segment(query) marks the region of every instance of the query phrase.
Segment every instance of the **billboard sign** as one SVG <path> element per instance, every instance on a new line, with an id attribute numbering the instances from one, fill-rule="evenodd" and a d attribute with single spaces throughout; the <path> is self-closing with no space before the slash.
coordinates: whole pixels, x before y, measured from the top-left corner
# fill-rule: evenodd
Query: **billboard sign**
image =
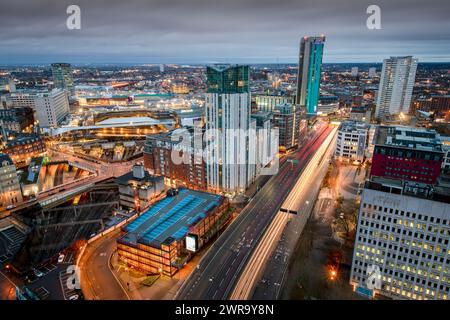
<path id="1" fill-rule="evenodd" d="M 192 252 L 196 252 L 198 248 L 198 236 L 193 234 L 188 234 L 186 237 L 186 248 L 187 250 Z"/>

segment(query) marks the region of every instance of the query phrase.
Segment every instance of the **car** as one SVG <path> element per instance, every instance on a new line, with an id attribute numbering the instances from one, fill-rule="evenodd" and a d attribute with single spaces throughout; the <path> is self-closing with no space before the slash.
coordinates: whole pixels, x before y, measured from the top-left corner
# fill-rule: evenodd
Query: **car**
<path id="1" fill-rule="evenodd" d="M 34 274 L 39 278 L 43 277 L 44 275 L 45 274 L 40 271 L 36 269 L 33 269 Z"/>
<path id="2" fill-rule="evenodd" d="M 6 210 L 10 210 L 15 208 L 17 206 L 13 205 L 10 205 L 6 207 Z"/>
<path id="3" fill-rule="evenodd" d="M 79 298 L 80 297 L 76 294 L 75 294 L 71 296 L 67 299 L 70 300 L 78 300 Z"/>
<path id="4" fill-rule="evenodd" d="M 65 256 L 64 254 L 60 254 L 58 258 L 58 262 L 59 264 L 63 263 Z"/>

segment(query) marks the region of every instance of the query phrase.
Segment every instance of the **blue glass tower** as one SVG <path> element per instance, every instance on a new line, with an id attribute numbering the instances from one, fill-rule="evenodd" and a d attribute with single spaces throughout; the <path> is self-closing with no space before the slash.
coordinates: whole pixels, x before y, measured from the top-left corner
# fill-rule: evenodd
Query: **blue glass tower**
<path id="1" fill-rule="evenodd" d="M 307 114 L 316 114 L 319 96 L 321 69 L 325 36 L 321 36 L 319 37 L 303 37 L 301 40 L 300 47 L 297 83 L 296 104 L 306 107 Z"/>

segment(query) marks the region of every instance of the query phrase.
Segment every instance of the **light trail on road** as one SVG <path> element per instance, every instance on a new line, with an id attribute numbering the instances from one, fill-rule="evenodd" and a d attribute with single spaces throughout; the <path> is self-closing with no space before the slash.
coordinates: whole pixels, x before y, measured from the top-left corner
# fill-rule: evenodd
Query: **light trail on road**
<path id="1" fill-rule="evenodd" d="M 298 160 L 298 165 L 294 166 L 286 162 L 281 165 L 278 173 L 270 178 L 269 180 L 252 199 L 236 219 L 215 242 L 199 263 L 198 267 L 183 284 L 177 295 L 177 299 L 227 299 L 232 291 L 237 280 L 250 255 L 271 223 L 285 199 L 296 182 L 298 177 L 332 130 L 331 126 L 325 126 L 308 139 L 299 150 L 287 157 Z"/>

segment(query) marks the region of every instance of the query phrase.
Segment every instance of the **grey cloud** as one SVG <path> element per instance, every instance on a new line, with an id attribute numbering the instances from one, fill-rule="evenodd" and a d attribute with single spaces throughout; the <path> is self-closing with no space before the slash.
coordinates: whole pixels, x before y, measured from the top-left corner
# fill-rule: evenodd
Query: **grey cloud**
<path id="1" fill-rule="evenodd" d="M 422 60 L 450 60 L 450 22 L 447 15 L 450 10 L 450 2 L 433 0 L 428 1 L 408 0 L 386 1 L 360 0 L 281 0 L 277 1 L 269 0 L 130 0 L 124 1 L 88 0 L 19 0 L 11 1 L 1 0 L 0 21 L 0 63 L 50 62 L 56 59 L 71 62 L 123 62 L 203 62 L 211 60 L 227 60 L 265 62 L 295 62 L 298 51 L 298 40 L 304 35 L 325 33 L 327 37 L 325 61 L 380 61 L 384 57 L 393 54 L 415 54 Z M 71 4 L 79 4 L 82 12 L 82 30 L 66 30 L 66 7 Z M 382 30 L 368 30 L 365 25 L 367 16 L 366 7 L 373 3 L 379 4 L 382 11 Z"/>

